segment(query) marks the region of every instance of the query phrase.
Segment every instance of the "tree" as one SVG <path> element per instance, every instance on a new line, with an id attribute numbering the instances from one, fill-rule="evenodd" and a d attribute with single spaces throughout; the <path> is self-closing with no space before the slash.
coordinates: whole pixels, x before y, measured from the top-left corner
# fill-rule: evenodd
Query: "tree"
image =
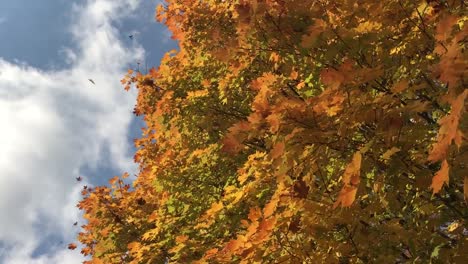
<path id="1" fill-rule="evenodd" d="M 111 180 L 110 185 L 83 191 L 83 200 L 78 204 L 88 222 L 77 239 L 84 245 L 83 254 L 92 256 L 90 263 L 185 263 L 403 263 L 461 263 L 468 260 L 467 246 L 468 148 L 465 135 L 468 123 L 466 116 L 466 21 L 465 2 L 452 0 L 402 1 L 250 0 L 222 1 L 167 0 L 157 8 L 157 19 L 166 24 L 179 44 L 179 49 L 166 54 L 159 67 L 146 74 L 130 71 L 122 81 L 128 90 L 133 83 L 139 91 L 134 113 L 144 116 L 147 127 L 135 144 L 138 148 L 135 158 L 141 168 L 132 188 L 117 177 Z"/>

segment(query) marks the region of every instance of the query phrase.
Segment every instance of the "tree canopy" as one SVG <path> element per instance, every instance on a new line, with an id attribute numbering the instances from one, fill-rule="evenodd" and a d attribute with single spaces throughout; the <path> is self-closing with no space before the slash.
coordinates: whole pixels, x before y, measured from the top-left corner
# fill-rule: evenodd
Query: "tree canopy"
<path id="1" fill-rule="evenodd" d="M 179 44 L 179 49 L 168 52 L 157 68 L 145 73 L 129 71 L 122 82 L 127 90 L 133 85 L 139 90 L 134 114 L 144 116 L 146 127 L 136 143 L 135 161 L 139 164 L 139 173 L 131 186 L 123 180 L 128 174 L 110 179 L 110 185 L 83 190 L 83 199 L 78 205 L 87 221 L 77 239 L 84 245 L 82 253 L 92 258 L 88 263 L 251 263 L 456 263 L 468 261 L 468 230 L 466 226 L 468 193 L 467 96 L 467 19 L 465 1 L 445 0 L 410 1 L 286 0 L 167 0 L 157 7 L 156 19 L 166 24 Z"/>

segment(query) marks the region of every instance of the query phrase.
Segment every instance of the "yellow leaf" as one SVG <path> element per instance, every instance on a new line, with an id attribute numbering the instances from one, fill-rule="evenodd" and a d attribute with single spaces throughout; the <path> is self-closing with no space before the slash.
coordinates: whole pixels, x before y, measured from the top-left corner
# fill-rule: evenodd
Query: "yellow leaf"
<path id="1" fill-rule="evenodd" d="M 206 212 L 207 215 L 212 215 L 218 212 L 223 208 L 223 203 L 221 202 L 217 202 L 219 203 L 213 203 L 211 207 Z"/>
<path id="2" fill-rule="evenodd" d="M 364 22 L 359 24 L 356 30 L 359 33 L 366 33 L 379 30 L 382 26 L 382 24 L 377 22 L 370 21 L 366 21 Z"/>
<path id="3" fill-rule="evenodd" d="M 453 232 L 454 231 L 461 225 L 460 222 L 456 221 L 452 222 L 447 228 L 448 233 L 449 232 Z"/>
<path id="4" fill-rule="evenodd" d="M 449 183 L 449 166 L 447 160 L 443 160 L 441 168 L 432 179 L 432 183 L 430 187 L 431 188 L 433 189 L 433 194 L 434 194 L 438 193 L 441 189 L 444 183 Z"/>

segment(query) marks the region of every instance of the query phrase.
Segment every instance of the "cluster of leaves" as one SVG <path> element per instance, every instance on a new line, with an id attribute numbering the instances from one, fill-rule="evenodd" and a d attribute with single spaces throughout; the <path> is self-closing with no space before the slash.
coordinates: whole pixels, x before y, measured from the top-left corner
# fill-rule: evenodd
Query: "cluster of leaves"
<path id="1" fill-rule="evenodd" d="M 128 90 L 133 83 L 139 91 L 135 113 L 143 116 L 147 125 L 141 138 L 135 141 L 140 172 L 132 187 L 119 178 L 112 179 L 110 185 L 83 191 L 84 198 L 79 205 L 87 222 L 78 238 L 84 246 L 82 253 L 93 257 L 88 263 L 281 263 L 388 263 L 411 261 L 415 263 L 461 263 L 468 259 L 467 247 L 468 149 L 465 134 L 468 125 L 465 110 L 468 92 L 465 88 L 467 75 L 466 42 L 468 32 L 464 1 L 447 0 L 415 1 L 393 0 L 384 1 L 274 0 L 168 0 L 157 8 L 157 19 L 167 25 L 181 48 L 166 54 L 159 67 L 146 74 L 130 71 L 122 82 Z"/>

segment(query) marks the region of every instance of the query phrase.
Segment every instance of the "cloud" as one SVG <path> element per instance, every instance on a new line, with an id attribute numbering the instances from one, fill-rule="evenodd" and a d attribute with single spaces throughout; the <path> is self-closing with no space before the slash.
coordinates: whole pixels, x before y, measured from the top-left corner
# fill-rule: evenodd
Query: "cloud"
<path id="1" fill-rule="evenodd" d="M 0 16 L 0 25 L 6 22 L 7 20 L 7 18 L 3 16 Z"/>
<path id="2" fill-rule="evenodd" d="M 69 64 L 66 69 L 45 71 L 26 65 L 0 59 L 0 119 L 2 126 L 0 133 L 0 207 L 0 262 L 8 264 L 15 263 L 78 263 L 83 260 L 78 250 L 72 251 L 64 249 L 67 243 L 74 240 L 78 228 L 72 224 L 79 219 L 78 211 L 75 206 L 80 197 L 80 186 L 90 183 L 89 175 L 82 175 L 82 167 L 96 167 L 104 160 L 103 153 L 108 150 L 111 165 L 121 171 L 135 172 L 136 166 L 132 161 L 127 135 L 132 116 L 131 112 L 135 101 L 135 94 L 124 91 L 119 81 L 128 65 L 144 57 L 144 50 L 137 45 L 127 48 L 119 40 L 119 33 L 113 23 L 131 14 L 138 6 L 140 0 L 89 0 L 83 5 L 73 5 L 74 16 L 71 30 L 77 49 L 63 49 L 64 58 Z M 79 184 L 74 179 L 80 175 L 84 177 L 84 182 Z M 50 239 L 63 240 L 64 245 Z M 95 81 L 95 85 L 89 82 L 89 77 Z"/>

